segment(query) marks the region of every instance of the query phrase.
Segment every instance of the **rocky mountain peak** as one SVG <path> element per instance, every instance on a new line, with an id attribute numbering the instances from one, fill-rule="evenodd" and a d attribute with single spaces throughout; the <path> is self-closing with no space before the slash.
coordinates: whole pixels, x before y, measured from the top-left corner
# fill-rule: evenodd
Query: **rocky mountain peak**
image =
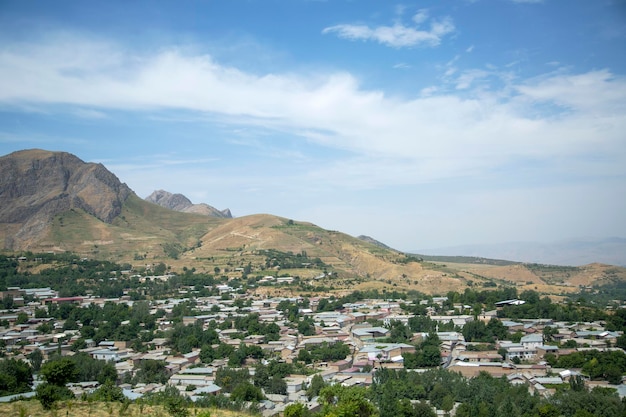
<path id="1" fill-rule="evenodd" d="M 226 218 L 232 218 L 232 215 L 229 209 L 219 210 L 205 203 L 194 204 L 184 195 L 177 193 L 173 193 L 163 190 L 156 190 L 144 199 L 145 200 L 159 205 L 166 208 L 177 211 L 190 213 L 201 214 L 215 217 Z"/>
<path id="2" fill-rule="evenodd" d="M 193 204 L 188 198 L 183 195 L 178 193 L 174 194 L 164 190 L 156 190 L 144 199 L 145 200 L 159 205 L 166 208 L 177 211 L 182 211 L 187 208 L 193 205 Z"/>
<path id="3" fill-rule="evenodd" d="M 0 158 L 0 224 L 5 224 L 10 232 L 5 238 L 5 247 L 23 247 L 22 243 L 39 236 L 44 232 L 50 221 L 57 214 L 72 209 L 80 209 L 106 223 L 111 223 L 120 213 L 124 202 L 132 192 L 128 186 L 120 182 L 118 178 L 101 164 L 86 163 L 74 155 L 64 152 L 56 152 L 35 149 L 15 152 Z"/>

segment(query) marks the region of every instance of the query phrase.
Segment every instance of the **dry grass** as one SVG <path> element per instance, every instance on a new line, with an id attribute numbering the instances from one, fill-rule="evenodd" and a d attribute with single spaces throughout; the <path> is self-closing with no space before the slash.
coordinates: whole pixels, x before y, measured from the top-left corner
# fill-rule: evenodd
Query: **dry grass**
<path id="1" fill-rule="evenodd" d="M 0 404 L 0 415 L 4 416 L 25 417 L 135 417 L 143 416 L 144 417 L 169 417 L 169 413 L 161 406 L 154 406 L 131 404 L 126 410 L 121 403 L 115 403 L 72 401 L 66 401 L 58 402 L 54 410 L 44 410 L 36 399 L 27 401 L 19 401 L 11 403 L 4 403 Z M 194 417 L 204 411 L 209 411 L 212 417 L 228 417 L 251 416 L 251 414 L 226 410 L 212 409 L 190 408 L 189 411 L 190 417 Z"/>
<path id="2" fill-rule="evenodd" d="M 132 196 L 126 201 L 121 215 L 110 226 L 78 210 L 60 215 L 50 224 L 50 235 L 40 245 L 31 247 L 31 251 L 68 250 L 90 258 L 108 259 L 118 263 L 129 263 L 138 267 L 163 262 L 169 266 L 172 272 L 179 272 L 184 268 L 195 268 L 197 272 L 212 274 L 215 267 L 231 270 L 227 275 L 233 278 L 241 276 L 236 269 L 251 264 L 253 275 L 291 274 L 307 280 L 318 275 L 320 271 L 311 269 L 266 271 L 263 248 L 296 253 L 305 251 L 310 258 L 318 257 L 339 277 L 333 281 L 315 282 L 315 286 L 323 285 L 339 293 L 349 289 L 400 291 L 416 290 L 428 294 L 444 294 L 451 290 L 462 292 L 470 282 L 478 289 L 487 283 L 515 287 L 520 290 L 531 289 L 548 294 L 558 294 L 576 291 L 581 286 L 626 279 L 626 269 L 595 264 L 575 269 L 547 267 L 541 268 L 518 265 L 497 266 L 485 264 L 425 262 L 407 262 L 403 254 L 381 248 L 336 231 L 326 230 L 306 222 L 293 222 L 281 217 L 262 214 L 226 219 L 170 211 Z M 277 292 L 292 292 L 297 290 L 295 286 Z"/>

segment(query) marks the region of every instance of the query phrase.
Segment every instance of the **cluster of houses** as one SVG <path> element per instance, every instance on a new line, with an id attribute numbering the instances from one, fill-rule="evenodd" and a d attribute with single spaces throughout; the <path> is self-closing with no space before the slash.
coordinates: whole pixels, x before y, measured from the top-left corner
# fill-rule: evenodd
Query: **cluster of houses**
<path id="1" fill-rule="evenodd" d="M 242 343 L 258 346 L 270 356 L 288 363 L 296 361 L 301 350 L 312 346 L 342 342 L 350 347 L 351 353 L 347 358 L 333 362 L 317 362 L 309 365 L 329 383 L 366 386 L 372 383 L 372 371 L 380 367 L 403 368 L 403 354 L 416 352 L 415 344 L 406 343 L 384 343 L 390 332 L 388 326 L 395 321 L 407 323 L 412 316 L 403 311 L 397 301 L 369 300 L 344 305 L 342 311 L 316 312 L 319 299 L 311 298 L 309 307 L 300 309 L 301 314 L 312 318 L 315 325 L 315 334 L 311 336 L 300 335 L 278 308 L 282 301 L 300 302 L 298 298 L 260 298 L 236 294 L 240 297 L 250 297 L 245 307 L 237 307 L 234 300 L 218 296 L 196 298 L 199 315 L 182 318 L 185 324 L 201 322 L 207 328 L 212 321 L 219 323 L 234 317 L 257 313 L 261 322 L 276 323 L 280 328 L 279 339 L 267 343 L 262 335 L 249 335 L 241 340 L 236 329 L 218 330 L 220 342 L 238 347 Z M 618 333 L 606 331 L 601 323 L 569 323 L 538 320 L 511 321 L 502 319 L 510 334 L 523 334 L 519 342 L 499 341 L 489 350 L 465 341 L 461 331 L 436 332 L 441 342 L 442 366 L 471 378 L 484 371 L 496 376 L 506 376 L 511 383 L 528 385 L 529 389 L 547 395 L 555 384 L 564 383 L 576 371 L 550 369 L 544 358 L 546 354 L 565 355 L 582 348 L 614 349 Z M 109 302 L 133 304 L 126 296 L 115 300 L 89 297 L 60 298 L 49 288 L 26 290 L 11 288 L 10 293 L 14 301 L 14 310 L 0 312 L 0 322 L 8 324 L 0 329 L 0 337 L 6 351 L 23 358 L 35 349 L 39 349 L 46 359 L 53 351 L 72 356 L 71 344 L 80 337 L 79 331 L 63 330 L 63 322 L 48 318 L 35 318 L 35 310 L 51 303 L 71 303 L 82 306 Z M 221 393 L 222 389 L 215 382 L 216 371 L 227 364 L 227 359 L 218 359 L 209 364 L 201 364 L 199 348 L 182 355 L 172 355 L 165 338 L 156 338 L 147 343 L 149 352 L 135 352 L 126 341 L 103 341 L 97 344 L 89 340 L 83 350 L 94 358 L 114 363 L 119 375 L 133 375 L 144 359 L 164 361 L 169 376 L 169 382 L 190 398 Z M 316 399 L 308 400 L 305 390 L 313 375 L 292 375 L 284 379 L 288 388 L 286 395 L 268 394 L 261 404 L 264 415 L 270 416 L 280 412 L 291 402 L 303 402 L 313 409 L 318 406 Z M 497 311 L 484 312 L 478 316 L 458 314 L 459 310 L 436 314 L 437 309 L 429 307 L 430 318 L 439 323 L 453 323 L 460 328 L 474 319 L 488 321 L 497 316 Z M 160 384 L 124 384 L 124 394 L 133 399 L 165 387 Z M 562 349 L 543 340 L 543 328 L 552 327 L 551 337 L 554 342 L 575 341 L 576 348 Z M 172 299 L 153 302 L 153 314 L 159 309 L 169 312 L 186 298 Z M 50 321 L 55 330 L 48 334 L 40 334 L 36 329 L 44 321 Z M 165 331 L 174 325 L 166 316 L 157 320 L 158 328 Z M 83 383 L 72 387 L 77 393 L 94 388 L 93 384 Z M 411 341 L 416 342 L 429 335 L 417 332 Z M 245 362 L 253 375 L 255 360 L 251 359 Z M 19 322 L 20 313 L 26 314 L 28 320 Z M 429 303 L 443 303 L 445 298 L 440 297 Z M 32 303 L 23 303 L 27 291 Z"/>

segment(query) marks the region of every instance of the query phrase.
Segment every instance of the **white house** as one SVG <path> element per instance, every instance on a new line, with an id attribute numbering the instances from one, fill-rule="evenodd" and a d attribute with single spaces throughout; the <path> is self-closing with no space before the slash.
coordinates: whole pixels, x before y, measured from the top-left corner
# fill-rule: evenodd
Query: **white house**
<path id="1" fill-rule="evenodd" d="M 526 349 L 535 349 L 539 346 L 543 346 L 543 336 L 540 334 L 528 334 L 530 335 L 523 336 L 520 341 L 520 344 Z"/>

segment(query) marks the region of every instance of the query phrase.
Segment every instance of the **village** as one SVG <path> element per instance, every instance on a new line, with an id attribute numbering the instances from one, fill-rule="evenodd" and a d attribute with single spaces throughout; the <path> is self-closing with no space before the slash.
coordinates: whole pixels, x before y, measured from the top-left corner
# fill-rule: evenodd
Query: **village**
<path id="1" fill-rule="evenodd" d="M 562 384 L 567 384 L 571 378 L 582 376 L 589 387 L 600 386 L 616 388 L 620 397 L 626 396 L 626 387 L 619 381 L 592 380 L 579 368 L 560 368 L 553 366 L 558 358 L 585 350 L 622 351 L 616 345 L 623 332 L 606 330 L 604 322 L 571 322 L 537 319 L 511 320 L 498 313 L 505 307 L 514 308 L 525 303 L 520 298 L 496 302 L 493 310 L 472 312 L 472 305 L 450 304 L 448 297 L 431 297 L 419 301 L 416 306 L 424 315 L 412 314 L 403 300 L 366 299 L 344 304 L 332 311 L 320 311 L 319 307 L 329 301 L 322 297 L 265 297 L 249 292 L 242 293 L 227 285 L 219 285 L 218 294 L 206 297 L 189 295 L 189 288 L 179 288 L 180 297 L 149 301 L 149 313 L 160 336 L 149 340 L 101 340 L 85 339 L 81 332 L 82 323 L 69 323 L 44 313 L 60 308 L 86 308 L 111 304 L 133 306 L 136 302 L 126 295 L 118 298 L 78 297 L 61 297 L 51 288 L 22 289 L 14 286 L 1 293 L 1 298 L 11 297 L 14 308 L 0 312 L 0 343 L 6 357 L 28 360 L 33 352 L 40 350 L 44 362 L 53 355 L 70 356 L 81 352 L 114 365 L 118 378 L 117 383 L 127 398 L 133 400 L 171 385 L 192 400 L 213 395 L 229 395 L 215 378 L 222 369 L 248 369 L 252 381 L 259 366 L 271 363 L 298 364 L 300 372 L 283 376 L 284 385 L 280 389 L 264 390 L 262 399 L 256 406 L 265 417 L 280 414 L 289 404 L 302 403 L 312 412 L 321 409 L 317 398 L 310 389 L 314 377 L 321 377 L 325 383 L 367 387 L 372 384 L 374 372 L 380 368 L 401 369 L 422 372 L 427 368 L 440 367 L 470 378 L 486 373 L 496 378 L 505 377 L 510 383 L 527 386 L 529 391 L 548 398 Z M 203 349 L 195 345 L 182 354 L 165 336 L 174 328 L 173 312 L 191 300 L 194 314 L 181 316 L 183 326 L 201 326 L 203 331 L 215 331 L 218 337 L 210 348 L 214 355 L 203 356 Z M 475 326 L 477 321 L 506 329 L 506 336 L 489 343 L 465 340 L 463 329 L 467 326 Z M 167 382 L 137 383 L 133 378 L 146 360 L 164 364 Z M 425 367 L 410 365 L 407 358 L 416 358 L 422 343 L 436 337 L 438 353 Z M 251 318 L 261 326 L 273 326 L 273 337 L 243 331 L 234 325 L 235 320 Z M 77 397 L 97 389 L 98 381 L 84 381 L 68 385 Z M 330 359 L 313 354 L 318 348 L 345 347 L 343 357 Z M 235 367 L 229 359 L 214 352 L 243 350 L 257 353 L 245 355 Z M 435 324 L 435 331 L 410 331 L 411 323 L 417 317 Z M 405 335 L 399 339 L 393 334 L 396 327 Z M 35 396 L 33 391 L 22 396 Z"/>

